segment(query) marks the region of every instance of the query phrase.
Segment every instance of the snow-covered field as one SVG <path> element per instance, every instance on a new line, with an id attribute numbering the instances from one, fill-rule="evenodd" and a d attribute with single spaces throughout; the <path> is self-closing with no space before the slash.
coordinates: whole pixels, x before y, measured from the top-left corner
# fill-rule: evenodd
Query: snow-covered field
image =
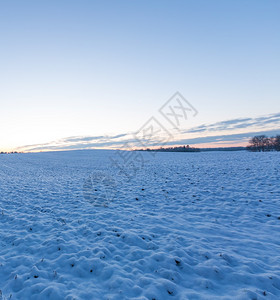
<path id="1" fill-rule="evenodd" d="M 159 153 L 153 158 L 149 152 L 142 153 L 148 161 L 129 180 L 112 167 L 109 158 L 113 155 L 113 151 L 76 151 L 70 152 L 6 155 L 0 155 L 0 299 L 200 299 L 280 299 L 280 153 L 219 152 L 197 153 Z M 105 174 L 106 179 L 98 181 Z"/>

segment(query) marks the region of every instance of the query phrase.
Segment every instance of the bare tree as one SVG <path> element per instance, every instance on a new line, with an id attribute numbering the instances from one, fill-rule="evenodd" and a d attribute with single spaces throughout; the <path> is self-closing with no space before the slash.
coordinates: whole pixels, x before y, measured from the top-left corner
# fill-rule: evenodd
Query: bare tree
<path id="1" fill-rule="evenodd" d="M 259 152 L 264 151 L 265 147 L 265 145 L 267 142 L 267 137 L 265 135 L 262 135 L 258 136 L 254 136 L 254 137 L 250 139 L 248 148 L 252 151 L 257 151 Z"/>
<path id="2" fill-rule="evenodd" d="M 250 139 L 249 144 L 247 147 L 248 150 L 257 152 L 266 151 L 272 151 L 277 150 L 275 151 L 280 151 L 280 135 L 278 135 L 275 137 L 270 137 L 272 138 L 267 137 L 264 135 L 260 135 L 258 136 L 254 136 L 254 137 Z"/>
<path id="3" fill-rule="evenodd" d="M 274 139 L 274 148 L 276 151 L 280 151 L 280 135 L 277 135 Z"/>

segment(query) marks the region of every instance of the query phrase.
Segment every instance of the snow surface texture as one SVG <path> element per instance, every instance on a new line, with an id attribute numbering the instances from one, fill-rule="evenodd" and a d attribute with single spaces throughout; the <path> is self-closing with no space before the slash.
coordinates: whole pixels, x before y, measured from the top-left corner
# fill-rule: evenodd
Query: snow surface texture
<path id="1" fill-rule="evenodd" d="M 77 151 L 71 152 L 7 155 L 0 156 L 0 299 L 179 299 L 280 299 L 280 153 L 215 152 L 205 153 L 159 153 L 153 158 L 149 152 L 142 153 L 148 161 L 130 181 L 117 172 L 117 168 L 111 166 L 109 158 L 113 151 Z M 109 197 L 101 190 L 96 179 L 103 174 L 108 174 Z"/>

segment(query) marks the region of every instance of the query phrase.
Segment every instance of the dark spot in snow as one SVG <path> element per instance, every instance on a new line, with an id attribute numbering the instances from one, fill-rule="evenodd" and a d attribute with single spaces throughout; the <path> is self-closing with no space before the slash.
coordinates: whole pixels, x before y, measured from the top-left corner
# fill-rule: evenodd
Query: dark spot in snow
<path id="1" fill-rule="evenodd" d="M 259 202 L 262 202 L 262 200 L 259 200 Z"/>
<path id="2" fill-rule="evenodd" d="M 92 273 L 93 271 L 91 268 L 90 272 Z"/>
<path id="3" fill-rule="evenodd" d="M 279 220 L 280 220 L 280 217 L 276 218 Z"/>
<path id="4" fill-rule="evenodd" d="M 142 192 L 143 191 L 146 189 L 142 188 Z"/>
<path id="5" fill-rule="evenodd" d="M 62 250 L 60 249 L 62 248 L 58 247 L 58 251 Z"/>
<path id="6" fill-rule="evenodd" d="M 97 236 L 100 236 L 101 234 L 101 232 L 99 232 L 98 231 Z"/>
<path id="7" fill-rule="evenodd" d="M 181 263 L 180 261 L 175 259 L 175 262 L 178 267 Z"/>
<path id="8" fill-rule="evenodd" d="M 118 237 L 120 237 L 120 234 L 118 233 L 115 235 Z"/>
<path id="9" fill-rule="evenodd" d="M 136 198 L 137 201 L 140 199 Z"/>
<path id="10" fill-rule="evenodd" d="M 167 291 L 170 296 L 171 294 L 172 296 L 173 292 L 168 290 Z"/>
<path id="11" fill-rule="evenodd" d="M 74 264 L 71 264 L 71 267 L 74 267 Z"/>
<path id="12" fill-rule="evenodd" d="M 270 217 L 271 217 L 271 214 L 268 214 L 265 216 Z"/>
<path id="13" fill-rule="evenodd" d="M 38 275 L 34 275 L 34 278 L 38 278 L 39 276 Z"/>
<path id="14" fill-rule="evenodd" d="M 266 291 L 264 291 L 263 294 L 265 297 L 267 295 Z"/>
<path id="15" fill-rule="evenodd" d="M 30 226 L 29 230 L 32 231 L 32 228 Z"/>

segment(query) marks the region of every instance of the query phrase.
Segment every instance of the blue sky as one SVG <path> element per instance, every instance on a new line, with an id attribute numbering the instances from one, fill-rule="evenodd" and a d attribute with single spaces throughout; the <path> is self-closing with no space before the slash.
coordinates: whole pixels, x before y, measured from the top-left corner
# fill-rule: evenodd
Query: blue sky
<path id="1" fill-rule="evenodd" d="M 198 111 L 197 117 L 188 120 L 176 141 L 201 137 L 202 132 L 191 133 L 186 131 L 200 126 L 238 119 L 266 117 L 279 113 L 280 51 L 280 2 L 275 0 L 227 1 L 105 1 L 28 1 L 0 1 L 0 80 L 1 84 L 0 93 L 1 108 L 0 113 L 0 149 L 10 150 L 27 145 L 40 145 L 73 137 L 114 136 L 137 131 L 150 116 L 156 116 L 160 107 L 177 91 L 184 95 Z M 260 129 L 244 124 L 242 128 L 231 129 L 226 134 L 246 134 Z M 275 121 L 262 128 L 269 131 L 279 129 L 279 123 Z M 208 135 L 223 136 L 225 132 L 217 127 L 215 133 L 203 132 Z"/>

